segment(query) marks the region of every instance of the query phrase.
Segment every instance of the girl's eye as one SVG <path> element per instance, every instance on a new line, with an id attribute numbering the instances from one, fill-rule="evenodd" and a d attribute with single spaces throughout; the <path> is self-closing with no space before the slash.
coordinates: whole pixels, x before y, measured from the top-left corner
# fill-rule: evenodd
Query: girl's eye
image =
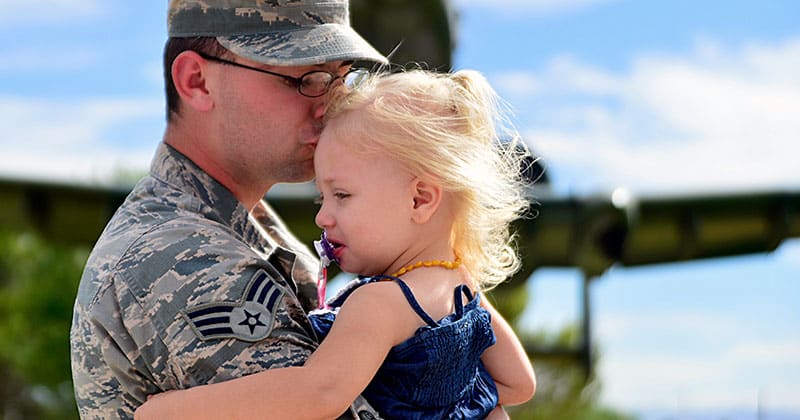
<path id="1" fill-rule="evenodd" d="M 323 197 L 320 193 L 320 195 L 315 198 L 314 197 L 313 203 L 317 205 L 322 205 L 323 201 Z"/>
<path id="2" fill-rule="evenodd" d="M 344 199 L 350 196 L 350 194 L 342 192 L 336 192 L 338 193 L 334 193 L 334 197 L 340 200 L 343 199 Z"/>

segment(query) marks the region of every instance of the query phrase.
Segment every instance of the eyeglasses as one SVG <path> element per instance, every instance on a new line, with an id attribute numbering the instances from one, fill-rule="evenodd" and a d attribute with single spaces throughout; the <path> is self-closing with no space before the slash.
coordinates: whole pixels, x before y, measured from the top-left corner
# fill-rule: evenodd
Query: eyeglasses
<path id="1" fill-rule="evenodd" d="M 355 68 L 351 68 L 342 76 L 327 71 L 319 70 L 314 70 L 306 73 L 298 77 L 294 77 L 247 65 L 198 52 L 196 51 L 198 55 L 207 60 L 242 68 L 279 77 L 284 79 L 297 88 L 298 93 L 304 96 L 314 98 L 322 96 L 329 92 L 336 82 L 342 80 L 346 86 L 354 86 L 365 77 L 368 73 L 367 69 Z"/>

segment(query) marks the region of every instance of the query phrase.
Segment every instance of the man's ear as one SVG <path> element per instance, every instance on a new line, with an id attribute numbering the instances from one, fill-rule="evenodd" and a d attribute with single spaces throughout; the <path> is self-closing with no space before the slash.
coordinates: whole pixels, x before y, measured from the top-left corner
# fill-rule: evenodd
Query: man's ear
<path id="1" fill-rule="evenodd" d="M 194 51 L 184 51 L 177 56 L 174 60 L 171 69 L 171 76 L 177 92 L 185 104 L 190 107 L 199 111 L 207 111 L 213 109 L 214 102 L 209 93 L 207 85 L 207 62 Z"/>
<path id="2" fill-rule="evenodd" d="M 425 223 L 433 216 L 438 208 L 442 198 L 442 188 L 437 184 L 415 178 L 412 185 L 414 194 L 413 199 L 412 220 L 420 224 Z"/>

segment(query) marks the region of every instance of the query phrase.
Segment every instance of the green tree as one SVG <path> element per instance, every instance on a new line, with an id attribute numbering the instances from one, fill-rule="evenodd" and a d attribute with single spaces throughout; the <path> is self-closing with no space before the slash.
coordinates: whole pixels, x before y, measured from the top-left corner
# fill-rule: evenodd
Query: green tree
<path id="1" fill-rule="evenodd" d="M 69 350 L 69 331 L 73 304 L 82 268 L 88 255 L 88 248 L 48 243 L 33 233 L 12 233 L 0 230 L 0 369 L 7 372 L 2 377 L 0 409 L 5 413 L 22 413 L 25 419 L 35 410 L 35 418 L 77 418 L 71 382 Z"/>

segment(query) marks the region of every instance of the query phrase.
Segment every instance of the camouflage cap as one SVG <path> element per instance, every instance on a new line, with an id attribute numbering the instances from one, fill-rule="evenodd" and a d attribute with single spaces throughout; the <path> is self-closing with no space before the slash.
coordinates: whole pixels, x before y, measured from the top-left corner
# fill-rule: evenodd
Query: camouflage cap
<path id="1" fill-rule="evenodd" d="M 349 18 L 348 0 L 170 0 L 168 15 L 168 32 L 170 37 L 214 36 L 226 48 L 235 54 L 267 65 L 292 66 L 312 65 L 333 61 L 361 60 L 388 63 L 387 59 L 352 29 Z"/>

